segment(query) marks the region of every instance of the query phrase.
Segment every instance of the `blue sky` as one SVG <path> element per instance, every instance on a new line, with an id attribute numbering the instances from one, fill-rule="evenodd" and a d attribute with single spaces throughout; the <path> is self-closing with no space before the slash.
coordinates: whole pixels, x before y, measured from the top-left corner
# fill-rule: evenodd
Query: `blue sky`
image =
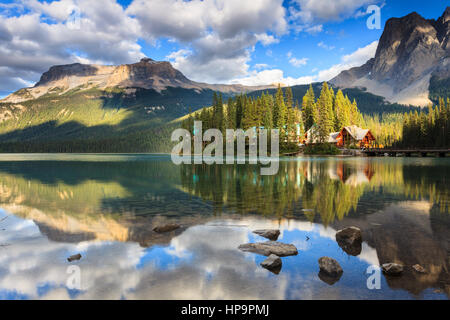
<path id="1" fill-rule="evenodd" d="M 187 1 L 175 0 L 71 0 L 49 1 L 27 0 L 0 0 L 0 97 L 20 88 L 33 85 L 50 66 L 78 62 L 84 63 L 113 64 L 133 63 L 145 56 L 158 60 L 168 60 L 188 77 L 197 81 L 216 83 L 242 83 L 248 85 L 279 83 L 290 85 L 329 80 L 343 70 L 363 64 L 374 55 L 385 22 L 392 17 L 400 17 L 415 11 L 428 19 L 436 19 L 441 16 L 447 5 L 446 1 L 436 0 L 425 1 L 371 0 L 198 0 Z M 368 29 L 366 9 L 373 4 L 381 8 L 381 29 Z"/>

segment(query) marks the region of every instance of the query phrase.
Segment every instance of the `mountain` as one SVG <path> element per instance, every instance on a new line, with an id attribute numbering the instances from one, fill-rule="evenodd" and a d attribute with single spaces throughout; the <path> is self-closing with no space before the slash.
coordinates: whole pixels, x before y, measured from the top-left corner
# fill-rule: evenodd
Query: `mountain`
<path id="1" fill-rule="evenodd" d="M 194 82 L 190 80 L 172 66 L 169 62 L 163 61 L 155 61 L 149 58 L 144 58 L 139 63 L 114 66 L 90 65 L 77 63 L 68 65 L 54 66 L 44 73 L 34 87 L 22 89 L 1 100 L 2 103 L 18 103 L 39 98 L 48 94 L 56 93 L 60 95 L 75 89 L 81 91 L 85 91 L 94 88 L 104 90 L 110 88 L 117 88 L 130 89 L 126 92 L 131 92 L 136 88 L 146 89 L 161 92 L 169 87 L 199 90 L 212 90 L 227 93 L 236 93 L 252 91 L 272 86 L 248 87 L 240 85 L 218 85 Z"/>
<path id="2" fill-rule="evenodd" d="M 437 90 L 441 90 L 440 94 L 450 95 L 450 90 L 447 85 L 446 90 L 442 91 L 448 83 L 450 76 L 450 7 L 448 7 L 442 16 L 436 20 L 427 20 L 415 12 L 401 18 L 393 18 L 388 20 L 379 42 L 375 57 L 362 66 L 345 71 L 330 81 L 333 85 L 343 88 L 365 88 L 368 92 L 385 97 L 388 101 L 408 105 L 426 106 L 437 97 Z"/>
<path id="3" fill-rule="evenodd" d="M 240 85 L 213 85 L 191 81 L 168 62 L 159 62 L 146 58 L 135 64 L 115 66 L 106 66 L 75 64 L 52 67 L 44 73 L 34 87 L 21 89 L 0 101 L 0 152 L 170 152 L 170 135 L 175 126 L 171 121 L 198 109 L 210 105 L 215 91 L 222 92 L 224 99 L 236 94 L 270 87 L 248 87 Z"/>

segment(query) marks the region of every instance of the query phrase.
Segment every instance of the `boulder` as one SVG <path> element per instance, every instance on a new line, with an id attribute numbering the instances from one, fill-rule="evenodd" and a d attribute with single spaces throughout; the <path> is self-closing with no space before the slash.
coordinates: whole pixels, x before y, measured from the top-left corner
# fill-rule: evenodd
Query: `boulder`
<path id="1" fill-rule="evenodd" d="M 350 227 L 338 231 L 336 234 L 336 239 L 347 243 L 352 244 L 356 242 L 362 242 L 362 233 L 360 229 L 356 227 Z"/>
<path id="2" fill-rule="evenodd" d="M 298 254 L 298 250 L 294 245 L 290 244 L 286 244 L 278 242 L 272 241 L 262 243 L 258 243 L 244 244 L 239 246 L 239 250 L 246 252 L 250 252 L 266 256 L 270 256 L 272 254 L 276 255 L 279 257 L 294 256 Z"/>
<path id="3" fill-rule="evenodd" d="M 276 241 L 278 238 L 280 234 L 280 230 L 273 230 L 265 229 L 263 230 L 256 230 L 252 232 L 271 241 Z"/>
<path id="4" fill-rule="evenodd" d="M 323 275 L 326 275 L 330 277 L 340 278 L 343 274 L 343 270 L 338 262 L 334 259 L 327 257 L 323 257 L 319 259 L 319 263 L 320 271 Z"/>
<path id="5" fill-rule="evenodd" d="M 282 265 L 282 261 L 280 257 L 276 255 L 272 254 L 269 257 L 261 263 L 261 266 L 266 269 L 276 274 L 279 274 L 281 270 Z"/>
<path id="6" fill-rule="evenodd" d="M 385 274 L 392 276 L 398 276 L 402 274 L 404 269 L 404 268 L 402 265 L 394 263 L 387 263 L 382 265 L 382 269 Z"/>
<path id="7" fill-rule="evenodd" d="M 342 273 L 336 276 L 331 276 L 326 273 L 322 271 L 320 271 L 318 275 L 319 279 L 331 286 L 332 286 L 340 280 L 342 276 Z"/>
<path id="8" fill-rule="evenodd" d="M 427 272 L 425 268 L 418 264 L 417 264 L 412 267 L 414 271 L 418 272 L 416 273 L 426 274 Z"/>
<path id="9" fill-rule="evenodd" d="M 339 246 L 348 254 L 353 256 L 357 256 L 361 254 L 362 248 L 362 234 L 360 229 L 356 227 L 351 227 L 338 231 L 336 234 L 336 240 Z"/>
<path id="10" fill-rule="evenodd" d="M 158 233 L 164 233 L 173 231 L 179 229 L 181 226 L 177 224 L 165 224 L 167 225 L 157 226 L 152 230 Z"/>
<path id="11" fill-rule="evenodd" d="M 75 255 L 70 256 L 67 260 L 69 261 L 67 262 L 70 262 L 77 261 L 81 259 L 82 257 L 82 255 L 81 254 L 77 254 Z"/>

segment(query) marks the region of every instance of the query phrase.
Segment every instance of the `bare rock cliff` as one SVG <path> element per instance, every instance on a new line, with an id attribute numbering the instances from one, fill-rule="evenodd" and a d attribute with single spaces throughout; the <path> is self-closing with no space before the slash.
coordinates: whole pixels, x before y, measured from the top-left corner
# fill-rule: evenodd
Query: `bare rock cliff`
<path id="1" fill-rule="evenodd" d="M 426 105 L 430 102 L 428 98 L 428 89 L 431 76 L 436 75 L 442 78 L 450 78 L 450 7 L 448 7 L 442 16 L 437 20 L 427 20 L 415 12 L 401 18 L 393 18 L 388 20 L 379 42 L 375 57 L 362 66 L 343 72 L 331 81 L 335 85 L 341 87 L 365 87 L 368 91 L 385 97 L 392 102 L 421 105 Z"/>

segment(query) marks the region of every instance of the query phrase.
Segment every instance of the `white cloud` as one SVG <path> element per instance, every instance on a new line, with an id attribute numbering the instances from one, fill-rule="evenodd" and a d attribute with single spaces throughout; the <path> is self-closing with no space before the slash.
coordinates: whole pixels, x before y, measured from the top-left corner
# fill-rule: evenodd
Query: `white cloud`
<path id="1" fill-rule="evenodd" d="M 255 71 L 250 72 L 248 76 L 231 81 L 231 83 L 237 84 L 241 84 L 250 86 L 254 86 L 274 84 L 281 84 L 286 86 L 290 86 L 304 84 L 308 84 L 314 81 L 314 77 L 308 76 L 297 78 L 289 77 L 285 77 L 283 70 L 277 69 L 273 69 L 269 70 L 264 70 L 259 72 Z"/>
<path id="2" fill-rule="evenodd" d="M 354 66 L 362 65 L 370 59 L 374 57 L 378 46 L 378 41 L 375 41 L 370 44 L 362 48 L 360 48 L 351 54 L 347 55 L 345 55 L 342 59 L 343 63 L 350 64 Z"/>
<path id="3" fill-rule="evenodd" d="M 13 8 L 22 15 L 9 15 L 12 6 L 1 6 L 0 19 L 0 95 L 34 83 L 50 66 L 78 62 L 82 63 L 119 64 L 136 62 L 144 56 L 138 41 L 143 38 L 156 46 L 163 37 L 179 44 L 180 48 L 167 56 L 174 66 L 191 79 L 202 82 L 221 83 L 267 84 L 271 83 L 300 84 L 324 80 L 349 67 L 364 63 L 372 47 L 361 49 L 351 55 L 343 57 L 341 63 L 314 75 L 297 78 L 285 77 L 282 70 L 276 69 L 270 70 L 268 65 L 260 64 L 250 67 L 251 55 L 257 42 L 266 46 L 280 42 L 279 38 L 287 31 L 287 19 L 282 0 L 256 0 L 252 1 L 232 0 L 183 1 L 177 0 L 134 0 L 126 10 L 114 0 L 65 0 L 50 2 L 43 2 L 36 0 L 21 0 Z M 315 33 L 323 31 L 323 24 L 315 22 L 344 16 L 344 12 L 334 4 L 330 5 L 331 13 L 322 12 L 324 1 L 295 0 L 299 9 L 290 8 L 290 15 L 302 20 L 296 27 L 301 31 Z M 337 0 L 341 5 L 353 12 L 367 1 Z M 309 59 L 293 57 L 291 53 L 288 57 L 289 63 L 296 67 L 304 66 Z M 79 11 L 81 17 L 73 27 L 69 22 L 75 9 Z M 272 57 L 272 50 L 267 50 L 266 55 Z M 322 47 L 333 48 L 322 43 Z"/>
<path id="4" fill-rule="evenodd" d="M 305 24 L 307 25 L 294 25 L 294 30 L 297 32 L 306 32 L 313 35 L 319 33 L 323 31 L 323 24 L 315 25 L 310 26 L 312 25 Z"/>
<path id="5" fill-rule="evenodd" d="M 296 67 L 298 67 L 303 66 L 307 64 L 308 58 L 304 58 L 298 59 L 294 57 L 289 60 L 289 62 L 290 64 Z"/>
<path id="6" fill-rule="evenodd" d="M 38 81 L 40 75 L 53 65 L 81 62 L 85 63 L 94 62 L 109 64 L 119 64 L 136 62 L 144 56 L 138 41 L 142 38 L 157 46 L 159 38 L 167 38 L 181 45 L 183 49 L 170 57 L 181 71 L 195 80 L 204 81 L 224 81 L 239 76 L 244 76 L 249 68 L 250 53 L 256 43 L 261 42 L 265 46 L 279 42 L 278 38 L 287 31 L 286 11 L 281 0 L 256 0 L 252 1 L 230 0 L 185 1 L 175 0 L 135 0 L 125 9 L 114 0 L 65 0 L 50 2 L 43 2 L 36 0 L 23 0 L 13 5 L 1 5 L 0 10 L 0 67 L 7 68 L 17 73 L 18 80 L 0 81 L 0 92 L 19 89 L 18 84 Z M 73 12 L 79 12 L 79 19 L 72 24 Z M 13 8 L 18 15 L 9 15 Z"/>
<path id="7" fill-rule="evenodd" d="M 308 33 L 313 34 L 319 33 L 323 31 L 323 25 L 313 25 L 315 26 L 308 27 L 304 30 Z"/>
<path id="8" fill-rule="evenodd" d="M 287 24 L 284 18 L 285 13 L 281 0 L 256 0 L 252 1 L 230 0 L 203 1 L 197 0 L 187 1 L 171 0 L 134 0 L 127 9 L 128 14 L 135 16 L 144 28 L 144 32 L 149 38 L 172 37 L 184 41 L 192 41 L 203 36 L 210 30 L 216 31 L 222 39 L 231 38 L 242 32 L 263 33 L 269 29 L 281 34 L 285 32 Z"/>
<path id="9" fill-rule="evenodd" d="M 263 64 L 255 64 L 253 67 L 253 68 L 258 70 L 265 69 L 269 68 L 269 65 L 267 64 L 261 63 Z"/>
<path id="10" fill-rule="evenodd" d="M 239 83 L 250 86 L 274 84 L 280 84 L 289 86 L 307 84 L 315 82 L 329 81 L 341 72 L 354 67 L 362 65 L 375 56 L 378 43 L 378 41 L 376 41 L 362 48 L 360 48 L 351 54 L 345 55 L 341 58 L 341 62 L 327 69 L 319 71 L 315 70 L 316 74 L 297 78 L 289 77 L 285 77 L 283 71 L 279 69 L 275 69 L 259 71 L 250 71 L 247 76 L 233 80 L 231 83 Z M 292 57 L 292 52 L 287 52 L 287 58 Z"/>
<path id="11" fill-rule="evenodd" d="M 81 0 L 76 1 L 76 7 L 82 13 L 75 29 L 69 22 L 71 15 L 75 7 L 74 1 L 64 0 L 49 3 L 32 0 L 28 0 L 24 2 L 29 12 L 25 14 L 14 16 L 0 15 L 0 68 L 16 74 L 15 85 L 11 79 L 9 85 L 4 83 L 6 81 L 0 81 L 0 91 L 10 91 L 22 88 L 24 83 L 32 83 L 38 80 L 40 75 L 47 70 L 50 66 L 77 62 L 98 62 L 106 64 L 130 63 L 138 60 L 144 56 L 137 42 L 139 37 L 140 27 L 136 21 L 126 15 L 122 7 L 113 0 L 99 0 L 95 1 Z"/>
<path id="12" fill-rule="evenodd" d="M 234 38 L 221 40 L 217 34 L 210 34 L 192 43 L 192 50 L 182 50 L 172 53 L 168 56 L 174 67 L 178 69 L 186 75 L 190 79 L 201 82 L 210 82 L 214 83 L 221 82 L 226 82 L 234 78 L 245 75 L 250 67 L 248 63 L 250 60 L 250 49 L 246 46 L 256 44 L 257 40 L 255 36 L 251 34 L 240 34 Z"/>
<path id="13" fill-rule="evenodd" d="M 193 80 L 203 82 L 227 82 L 234 78 L 246 75 L 249 69 L 250 54 L 258 41 L 265 46 L 280 42 L 274 35 L 283 35 L 287 29 L 287 23 L 285 17 L 285 10 L 282 4 L 282 0 L 258 0 L 252 1 L 230 0 L 205 1 L 195 0 L 189 2 L 173 0 L 154 0 L 148 1 L 136 0 L 127 8 L 127 13 L 136 17 L 144 31 L 144 36 L 149 40 L 165 37 L 170 37 L 189 47 L 189 51 L 184 49 L 171 53 L 168 57 L 175 67 Z"/>
<path id="14" fill-rule="evenodd" d="M 299 9 L 292 9 L 291 13 L 292 13 L 294 17 L 300 19 L 304 23 L 312 23 L 318 21 L 328 22 L 329 21 L 335 21 L 347 18 L 353 16 L 356 10 L 366 5 L 377 3 L 377 0 L 335 0 L 331 1 L 327 0 L 293 0 L 298 5 Z"/>
<path id="15" fill-rule="evenodd" d="M 318 43 L 318 47 L 320 47 L 327 50 L 332 50 L 336 47 L 335 46 L 331 46 L 327 45 L 322 41 Z"/>
<path id="16" fill-rule="evenodd" d="M 273 35 L 269 35 L 265 33 L 261 34 L 256 35 L 256 39 L 262 43 L 262 44 L 266 46 L 271 44 L 278 43 L 279 43 L 279 39 L 275 38 Z"/>
<path id="17" fill-rule="evenodd" d="M 362 48 L 360 48 L 351 54 L 345 55 L 341 58 L 341 63 L 334 65 L 328 69 L 320 71 L 317 76 L 317 81 L 328 81 L 335 77 L 340 73 L 351 68 L 363 65 L 369 60 L 374 57 L 378 46 L 378 41 L 375 41 L 370 44 Z"/>
<path id="18" fill-rule="evenodd" d="M 323 23 L 337 21 L 356 16 L 361 13 L 361 8 L 365 6 L 379 3 L 382 0 L 335 0 L 331 1 L 327 0 L 293 0 L 293 5 L 289 8 L 290 18 L 294 25 L 294 29 L 298 32 L 318 33 L 323 31 Z"/>

